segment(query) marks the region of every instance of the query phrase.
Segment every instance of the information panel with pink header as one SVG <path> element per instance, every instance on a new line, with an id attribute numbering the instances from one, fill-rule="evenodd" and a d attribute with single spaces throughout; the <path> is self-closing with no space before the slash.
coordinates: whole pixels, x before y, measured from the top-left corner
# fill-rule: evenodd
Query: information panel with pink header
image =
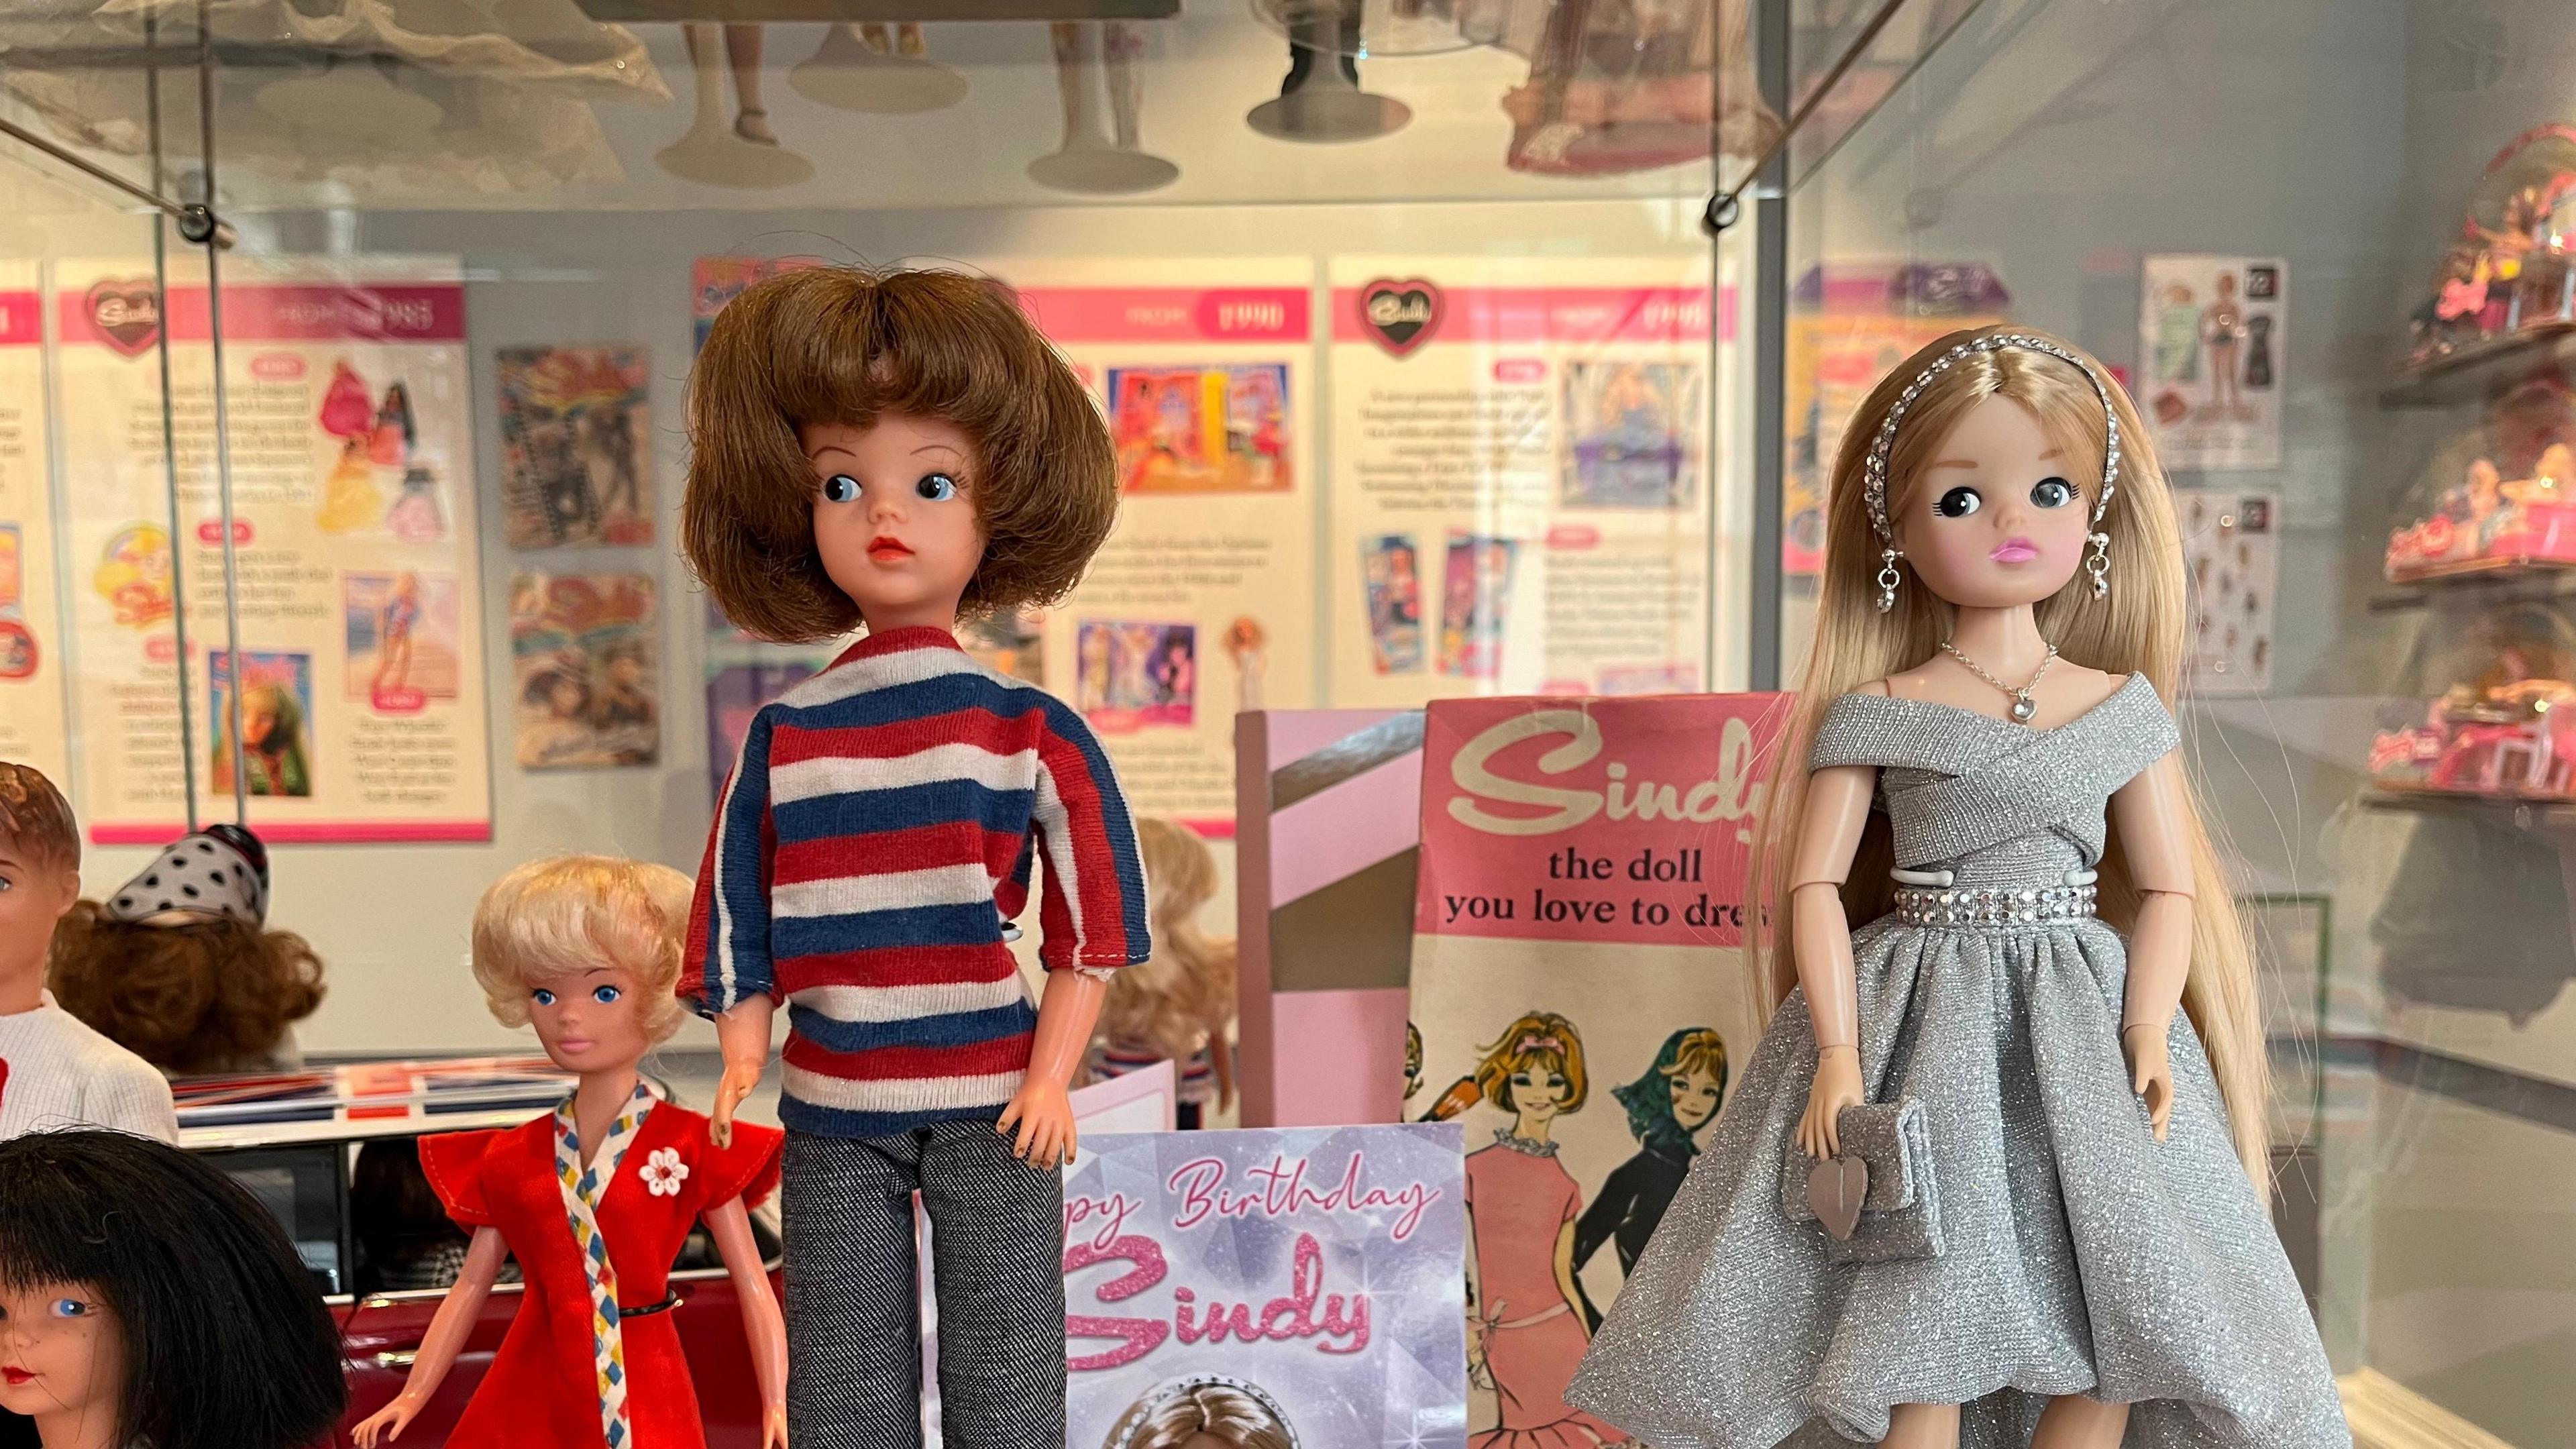
<path id="1" fill-rule="evenodd" d="M 1212 261 L 996 261 L 988 264 L 1101 399 L 1115 446 L 1122 508 L 1116 530 L 1071 598 L 1042 623 L 1038 679 L 1081 712 L 1107 748 L 1136 807 L 1218 836 L 1234 830 L 1233 719 L 1237 713 L 1313 702 L 1314 501 L 1324 473 L 1315 454 L 1313 263 L 1302 258 Z"/>
<path id="2" fill-rule="evenodd" d="M 254 828 L 273 842 L 481 841 L 491 835 L 464 282 L 453 259 L 353 260 L 240 259 L 225 268 L 221 311 L 238 649 L 226 643 L 223 519 L 214 407 L 214 304 L 203 283 L 157 288 L 149 259 L 61 261 L 52 280 L 59 362 L 75 720 L 84 744 L 77 799 L 93 842 L 151 844 L 184 830 L 191 773 L 201 817 L 228 818 L 238 782 Z M 179 527 L 174 539 L 164 457 L 160 353 L 167 340 Z"/>

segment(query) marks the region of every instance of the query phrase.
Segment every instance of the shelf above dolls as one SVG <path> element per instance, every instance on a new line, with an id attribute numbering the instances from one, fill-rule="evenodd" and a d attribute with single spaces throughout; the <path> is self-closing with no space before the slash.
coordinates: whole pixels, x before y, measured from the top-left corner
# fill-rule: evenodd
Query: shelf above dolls
<path id="1" fill-rule="evenodd" d="M 2489 400 L 2537 374 L 2565 374 L 2576 361 L 2576 321 L 2552 320 L 2463 345 L 2406 370 L 2398 381 L 2379 393 L 2379 406 L 2388 409 L 2439 408 Z"/>
<path id="2" fill-rule="evenodd" d="M 2466 564 L 2391 579 L 2391 586 L 2369 597 L 2365 607 L 2372 613 L 2406 612 L 2452 602 L 2479 608 L 2526 602 L 2547 603 L 2576 598 L 2576 563 L 2529 555 L 2480 558 Z"/>

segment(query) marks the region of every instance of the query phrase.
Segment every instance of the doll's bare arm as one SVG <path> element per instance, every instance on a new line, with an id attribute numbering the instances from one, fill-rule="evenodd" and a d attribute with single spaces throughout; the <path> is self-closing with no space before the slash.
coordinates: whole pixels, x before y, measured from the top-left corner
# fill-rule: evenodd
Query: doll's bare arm
<path id="1" fill-rule="evenodd" d="M 2187 979 L 2191 960 L 2195 904 L 2194 866 L 2186 823 L 2187 799 L 2179 752 L 2170 752 L 2113 794 L 2110 805 L 2111 819 L 2142 897 L 2128 947 L 2128 970 L 2120 1036 L 2135 1091 L 2147 1105 L 2154 1134 L 2160 1141 L 2166 1133 L 2173 1100 L 2167 1035 Z"/>
<path id="2" fill-rule="evenodd" d="M 439 1388 L 481 1316 L 482 1309 L 507 1254 L 506 1244 L 497 1228 L 486 1226 L 475 1229 L 460 1275 L 443 1298 L 421 1342 L 404 1387 L 395 1399 L 358 1426 L 352 1436 L 362 1449 L 372 1449 L 379 1434 L 395 1440 Z"/>
<path id="3" fill-rule="evenodd" d="M 1854 765 L 1830 767 L 1810 774 L 1797 850 L 1789 865 L 1792 940 L 1799 984 L 1804 988 L 1819 1047 L 1857 1045 L 1855 994 L 1849 926 L 1840 895 L 1859 845 L 1875 783 L 1875 768 Z"/>
<path id="4" fill-rule="evenodd" d="M 1030 1059 L 1021 1087 L 998 1117 L 996 1128 L 1008 1134 L 1017 1125 L 1013 1151 L 1038 1168 L 1053 1168 L 1074 1152 L 1076 1136 L 1069 1100 L 1069 1085 L 1085 1057 L 1108 988 L 1104 980 L 1072 969 L 1049 971 Z"/>
<path id="5" fill-rule="evenodd" d="M 775 1007 L 772 999 L 763 993 L 748 996 L 715 1018 L 723 1069 L 709 1121 L 710 1138 L 718 1147 L 731 1147 L 733 1118 L 741 1102 L 755 1089 L 769 1059 Z"/>
<path id="6" fill-rule="evenodd" d="M 1808 1106 L 1796 1132 L 1802 1148 L 1817 1159 L 1835 1156 L 1839 1149 L 1838 1121 L 1841 1110 L 1865 1100 L 1859 1065 L 1855 976 L 1849 922 L 1839 893 L 1858 850 L 1876 780 L 1874 767 L 1855 765 L 1816 770 L 1809 777 L 1797 849 L 1789 865 L 1791 935 L 1798 976 L 1813 1022 L 1819 1057 Z"/>
<path id="7" fill-rule="evenodd" d="M 2143 901 L 2129 947 L 2128 975 L 2122 1026 L 2167 1027 L 2179 1002 L 2190 963 L 2195 885 L 2192 857 L 2186 827 L 2186 793 L 2179 752 L 2169 753 L 2111 796 L 2111 818 Z"/>
<path id="8" fill-rule="evenodd" d="M 1221 1111 L 1232 1103 L 1235 1091 L 1235 1064 L 1233 1050 L 1228 1034 L 1231 1023 L 1221 1019 L 1211 1023 L 1209 1028 L 1208 1049 L 1218 1091 L 1218 1107 Z"/>
<path id="9" fill-rule="evenodd" d="M 763 1407 L 764 1449 L 784 1449 L 786 1442 L 786 1398 L 787 1350 L 783 1320 L 742 1199 L 737 1196 L 706 1212 L 705 1220 L 737 1292 Z"/>

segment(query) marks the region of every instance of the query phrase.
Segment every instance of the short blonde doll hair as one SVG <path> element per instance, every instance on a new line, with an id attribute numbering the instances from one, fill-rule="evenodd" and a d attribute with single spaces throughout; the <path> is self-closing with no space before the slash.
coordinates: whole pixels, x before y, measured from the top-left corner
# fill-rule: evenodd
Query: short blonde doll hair
<path id="1" fill-rule="evenodd" d="M 659 1043 L 675 1033 L 688 1013 L 675 993 L 693 888 L 691 878 L 666 865 L 598 855 L 569 855 L 524 863 L 488 887 L 477 907 L 472 930 L 472 971 L 496 1020 L 515 1029 L 530 1022 L 528 995 L 534 987 L 595 966 L 610 965 L 632 973 L 644 998 L 643 1023 L 648 1039 Z"/>

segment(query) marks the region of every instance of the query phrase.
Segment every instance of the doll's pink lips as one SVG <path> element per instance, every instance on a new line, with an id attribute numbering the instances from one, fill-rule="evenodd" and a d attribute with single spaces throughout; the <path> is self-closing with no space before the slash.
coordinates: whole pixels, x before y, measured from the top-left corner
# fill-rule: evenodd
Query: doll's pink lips
<path id="1" fill-rule="evenodd" d="M 909 546 L 891 537 L 879 537 L 872 540 L 867 547 L 868 554 L 872 557 L 884 559 L 912 558 L 914 552 Z"/>
<path id="2" fill-rule="evenodd" d="M 2026 539 L 2012 538 L 1997 547 L 1990 555 L 1991 560 L 2000 563 L 2011 564 L 2028 562 L 2038 557 L 2038 550 Z"/>
<path id="3" fill-rule="evenodd" d="M 0 1369 L 0 1379 L 12 1386 L 22 1386 L 31 1382 L 35 1376 L 31 1371 L 13 1367 Z"/>

